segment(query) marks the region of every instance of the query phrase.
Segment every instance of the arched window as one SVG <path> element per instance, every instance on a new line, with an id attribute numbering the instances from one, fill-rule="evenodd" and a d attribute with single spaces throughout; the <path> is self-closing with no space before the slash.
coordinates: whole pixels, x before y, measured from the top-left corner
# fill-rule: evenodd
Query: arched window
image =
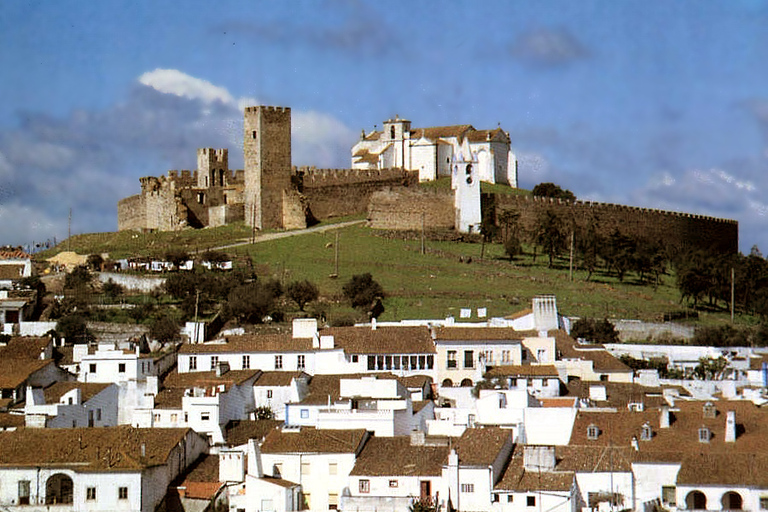
<path id="1" fill-rule="evenodd" d="M 472 387 L 473 385 L 472 379 L 466 378 L 461 381 L 461 387 Z"/>
<path id="2" fill-rule="evenodd" d="M 391 125 L 390 132 L 391 139 L 395 139 L 396 134 L 395 131 L 395 127 Z"/>
<path id="3" fill-rule="evenodd" d="M 739 493 L 733 491 L 729 491 L 722 496 L 721 503 L 723 510 L 742 510 L 743 500 Z"/>
<path id="4" fill-rule="evenodd" d="M 453 387 L 453 383 L 451 379 L 447 379 L 447 378 L 442 381 L 442 387 Z"/>
<path id="5" fill-rule="evenodd" d="M 705 495 L 700 491 L 696 490 L 690 492 L 686 497 L 686 508 L 690 510 L 706 510 L 707 506 L 707 500 Z"/>
<path id="6" fill-rule="evenodd" d="M 46 483 L 46 491 L 45 504 L 73 504 L 73 481 L 69 476 L 60 473 L 56 473 L 49 478 Z"/>

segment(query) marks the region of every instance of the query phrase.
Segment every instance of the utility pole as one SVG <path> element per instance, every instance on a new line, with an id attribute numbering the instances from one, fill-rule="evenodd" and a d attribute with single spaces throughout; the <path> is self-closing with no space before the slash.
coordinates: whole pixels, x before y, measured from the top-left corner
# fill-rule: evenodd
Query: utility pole
<path id="1" fill-rule="evenodd" d="M 569 273 L 569 277 L 570 281 L 573 281 L 573 263 L 574 249 L 575 235 L 575 231 L 572 231 L 570 239 L 570 252 Z"/>
<path id="2" fill-rule="evenodd" d="M 195 338 L 194 343 L 198 343 L 198 328 L 199 330 L 198 315 L 199 297 L 200 291 L 196 289 L 195 315 L 195 330 L 194 328 Z"/>
<path id="3" fill-rule="evenodd" d="M 733 266 L 731 269 L 731 303 L 730 305 L 731 321 L 733 324 L 734 320 L 735 286 L 735 271 Z"/>
<path id="4" fill-rule="evenodd" d="M 69 210 L 68 225 L 68 246 L 67 250 L 71 252 L 71 229 L 72 213 L 72 209 L 70 206 Z"/>
<path id="5" fill-rule="evenodd" d="M 422 212 L 421 217 L 421 255 L 425 255 L 425 212 Z"/>

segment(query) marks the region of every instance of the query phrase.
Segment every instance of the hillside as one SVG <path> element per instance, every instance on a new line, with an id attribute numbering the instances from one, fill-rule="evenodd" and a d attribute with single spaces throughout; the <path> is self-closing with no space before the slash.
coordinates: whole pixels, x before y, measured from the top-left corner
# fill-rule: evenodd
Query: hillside
<path id="1" fill-rule="evenodd" d="M 482 244 L 468 241 L 426 240 L 426 254 L 421 255 L 421 241 L 417 235 L 410 240 L 387 238 L 384 233 L 359 225 L 317 233 L 304 234 L 230 248 L 228 252 L 241 262 L 250 257 L 261 275 L 275 277 L 286 283 L 300 279 L 308 279 L 318 284 L 327 309 L 349 310 L 341 302 L 341 286 L 354 274 L 369 272 L 381 283 L 387 293 L 382 321 L 408 318 L 440 318 L 451 314 L 458 318 L 460 308 L 486 308 L 490 316 L 506 315 L 529 306 L 532 297 L 538 294 L 551 293 L 557 295 L 560 311 L 566 315 L 659 320 L 665 312 L 680 311 L 679 296 L 672 276 L 665 274 L 658 289 L 638 284 L 635 275 L 630 275 L 620 282 L 614 277 L 598 273 L 587 283 L 586 272 L 575 270 L 573 282 L 569 278 L 567 258 L 557 261 L 555 270 L 547 268 L 547 259 L 540 255 L 535 262 L 530 252 L 510 263 L 499 244 L 487 245 L 481 261 Z M 56 248 L 37 255 L 39 260 L 69 248 L 81 254 L 108 253 L 113 258 L 132 256 L 161 256 L 171 250 L 182 250 L 192 253 L 237 242 L 248 242 L 251 232 L 245 225 L 239 224 L 226 227 L 168 233 L 144 233 L 126 232 L 79 235 L 63 242 Z M 335 240 L 337 230 L 339 237 L 339 265 L 337 278 L 330 277 L 335 271 Z M 714 321 L 725 314 L 710 315 Z"/>

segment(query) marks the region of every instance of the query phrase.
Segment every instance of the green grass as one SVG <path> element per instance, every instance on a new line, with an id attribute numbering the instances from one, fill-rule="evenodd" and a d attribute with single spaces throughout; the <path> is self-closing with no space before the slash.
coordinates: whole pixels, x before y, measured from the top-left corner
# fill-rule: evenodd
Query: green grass
<path id="1" fill-rule="evenodd" d="M 426 254 L 421 254 L 419 240 L 396 240 L 385 238 L 382 233 L 360 225 L 339 229 L 339 276 L 334 278 L 335 230 L 306 234 L 232 248 L 228 251 L 237 257 L 251 257 L 260 275 L 276 277 L 284 283 L 307 278 L 319 286 L 322 297 L 322 308 L 330 315 L 349 315 L 353 312 L 342 300 L 341 287 L 352 275 L 369 272 L 380 282 L 387 294 L 382 321 L 410 318 L 443 318 L 449 314 L 458 318 L 460 308 L 487 308 L 488 316 L 504 316 L 530 306 L 531 298 L 540 294 L 556 294 L 561 313 L 576 316 L 640 319 L 650 321 L 660 320 L 664 313 L 684 309 L 672 275 L 665 275 L 658 289 L 637 284 L 637 276 L 630 273 L 622 283 L 612 276 L 596 273 L 588 283 L 585 271 L 575 271 L 573 280 L 569 280 L 567 259 L 556 260 L 556 269 L 547 268 L 548 259 L 541 255 L 535 260 L 529 252 L 511 263 L 505 256 L 500 244 L 487 245 L 484 258 L 480 260 L 481 244 L 449 241 L 426 241 Z M 182 249 L 193 252 L 248 239 L 251 231 L 241 223 L 225 227 L 169 233 L 142 233 L 128 232 L 81 235 L 71 238 L 71 248 L 81 254 L 108 252 L 113 259 L 133 255 L 161 255 L 170 249 Z M 729 318 L 726 311 L 701 313 L 697 323 L 709 324 L 725 322 Z M 65 241 L 56 249 L 40 254 L 49 256 L 67 248 L 69 241 Z M 739 323 L 748 323 L 752 319 L 742 318 Z M 331 220 L 334 224 L 349 218 Z"/>

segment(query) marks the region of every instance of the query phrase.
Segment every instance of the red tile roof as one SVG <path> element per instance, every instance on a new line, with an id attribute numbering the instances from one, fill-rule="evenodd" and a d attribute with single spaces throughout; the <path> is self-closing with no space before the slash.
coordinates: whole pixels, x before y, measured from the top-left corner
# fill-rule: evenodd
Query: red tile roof
<path id="1" fill-rule="evenodd" d="M 356 461 L 350 476 L 389 476 L 393 477 L 404 476 L 440 476 L 442 472 L 442 466 L 447 463 L 450 450 L 448 446 L 435 446 L 427 445 L 415 446 L 411 445 L 410 437 L 399 436 L 384 438 L 372 437 L 366 444 Z"/>
<path id="2" fill-rule="evenodd" d="M 261 449 L 262 453 L 357 453 L 368 436 L 366 429 L 342 430 L 319 430 L 312 427 L 302 427 L 298 429 L 286 430 L 278 427 L 269 432 L 262 443 Z"/>

